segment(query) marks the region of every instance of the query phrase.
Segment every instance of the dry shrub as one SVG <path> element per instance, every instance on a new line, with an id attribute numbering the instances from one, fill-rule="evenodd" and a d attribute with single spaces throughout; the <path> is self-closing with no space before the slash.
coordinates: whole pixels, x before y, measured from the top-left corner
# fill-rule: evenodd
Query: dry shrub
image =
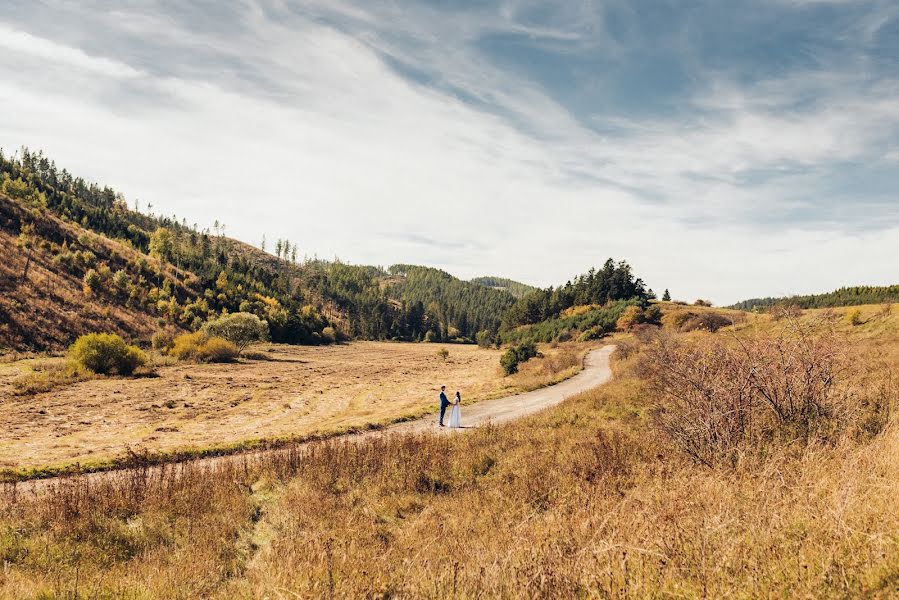
<path id="1" fill-rule="evenodd" d="M 725 327 L 734 325 L 734 320 L 728 316 L 709 311 L 700 313 L 687 313 L 679 314 L 674 321 L 677 325 L 677 329 L 682 332 L 687 332 L 701 330 L 714 333 Z"/>
<path id="2" fill-rule="evenodd" d="M 773 307 L 770 311 L 773 320 L 777 321 L 786 320 L 794 320 L 802 317 L 803 313 L 802 309 L 798 305 L 792 304 L 787 305 L 778 305 Z"/>
<path id="3" fill-rule="evenodd" d="M 175 338 L 170 354 L 179 360 L 199 362 L 230 362 L 236 359 L 239 350 L 233 343 L 218 337 L 210 337 L 201 331 L 188 334 L 184 334 Z"/>
<path id="4" fill-rule="evenodd" d="M 793 324 L 779 335 L 757 334 L 729 342 L 707 339 L 691 344 L 672 336 L 663 336 L 648 349 L 641 366 L 658 398 L 657 425 L 678 448 L 700 463 L 711 465 L 724 461 L 735 461 L 742 452 L 762 448 L 774 441 L 786 443 L 799 441 L 806 445 L 814 440 L 833 441 L 845 432 L 872 428 L 872 414 L 882 412 L 882 407 L 871 405 L 859 392 L 858 382 L 850 380 L 844 342 L 831 332 L 813 334 L 804 326 Z"/>

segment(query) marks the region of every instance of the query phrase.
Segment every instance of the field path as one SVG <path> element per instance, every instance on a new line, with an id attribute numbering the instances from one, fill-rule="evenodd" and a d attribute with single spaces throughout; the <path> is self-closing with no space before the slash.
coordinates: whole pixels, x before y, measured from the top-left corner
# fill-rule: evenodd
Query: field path
<path id="1" fill-rule="evenodd" d="M 438 426 L 436 413 L 413 421 L 394 424 L 380 429 L 344 435 L 329 439 L 343 439 L 349 441 L 358 441 L 390 434 L 403 434 L 431 432 L 445 434 L 460 434 L 488 423 L 499 424 L 527 416 L 556 405 L 571 397 L 602 385 L 611 379 L 610 357 L 616 346 L 611 345 L 590 351 L 585 357 L 583 371 L 557 384 L 536 390 L 502 398 L 481 401 L 473 405 L 462 405 L 462 429 L 452 429 Z M 286 448 L 277 448 L 188 460 L 193 466 L 206 467 L 215 467 L 231 462 L 251 462 L 256 459 L 281 452 L 296 451 L 296 447 L 305 447 L 318 442 L 301 442 Z M 12 491 L 7 486 L 14 485 L 15 493 L 39 493 L 57 481 L 68 479 L 73 476 L 64 475 L 57 477 L 6 484 L 7 492 Z M 76 477 L 97 480 L 114 477 L 136 468 L 129 467 L 120 469 L 88 473 Z M 157 465 L 149 468 L 154 471 L 164 469 L 167 465 Z M 448 397 L 455 392 L 448 390 Z M 445 420 L 449 421 L 449 409 Z M 435 397 L 435 408 L 439 400 Z"/>

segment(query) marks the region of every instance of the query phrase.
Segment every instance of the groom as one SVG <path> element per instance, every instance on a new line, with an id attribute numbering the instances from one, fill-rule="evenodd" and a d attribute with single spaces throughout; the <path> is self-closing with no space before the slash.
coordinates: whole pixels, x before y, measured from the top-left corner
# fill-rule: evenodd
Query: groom
<path id="1" fill-rule="evenodd" d="M 443 421 L 446 409 L 449 405 L 449 402 L 445 392 L 446 387 L 441 385 L 441 390 L 439 398 L 440 402 L 439 424 L 440 428 L 445 426 Z"/>

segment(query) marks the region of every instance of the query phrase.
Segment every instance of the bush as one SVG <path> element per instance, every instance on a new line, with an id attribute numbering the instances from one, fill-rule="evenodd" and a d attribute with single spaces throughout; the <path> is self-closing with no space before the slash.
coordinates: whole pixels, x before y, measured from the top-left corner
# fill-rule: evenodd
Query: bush
<path id="1" fill-rule="evenodd" d="M 93 269 L 89 269 L 85 274 L 83 278 L 83 289 L 85 294 L 88 295 L 95 293 L 99 290 L 101 283 L 101 279 L 99 273 Z"/>
<path id="2" fill-rule="evenodd" d="M 847 322 L 852 326 L 858 326 L 864 323 L 859 309 L 854 309 L 847 313 L 846 318 Z"/>
<path id="3" fill-rule="evenodd" d="M 236 345 L 222 338 L 209 336 L 202 332 L 195 332 L 188 334 L 184 334 L 175 338 L 170 354 L 179 360 L 201 362 L 231 362 L 238 356 L 239 352 Z"/>
<path id="4" fill-rule="evenodd" d="M 152 348 L 163 353 L 169 353 L 174 344 L 174 338 L 173 334 L 167 331 L 156 331 L 151 338 L 151 344 Z"/>
<path id="5" fill-rule="evenodd" d="M 200 330 L 209 337 L 220 337 L 234 344 L 240 354 L 250 343 L 267 340 L 269 332 L 268 323 L 252 313 L 240 312 L 225 315 L 214 321 L 206 323 Z"/>
<path id="6" fill-rule="evenodd" d="M 678 314 L 672 321 L 676 328 L 682 332 L 688 332 L 698 330 L 705 330 L 714 333 L 723 328 L 734 324 L 733 320 L 727 316 L 713 312 L 708 312 L 696 313 L 688 312 Z"/>
<path id="7" fill-rule="evenodd" d="M 446 361 L 449 356 L 449 352 L 446 348 L 442 348 L 438 350 L 436 354 L 440 358 L 444 361 Z"/>
<path id="8" fill-rule="evenodd" d="M 535 344 L 530 342 L 514 346 L 505 352 L 500 359 L 500 363 L 506 375 L 510 375 L 518 372 L 518 365 L 531 359 L 539 355 Z"/>
<path id="9" fill-rule="evenodd" d="M 489 331 L 484 330 L 477 332 L 476 339 L 477 345 L 481 348 L 488 348 L 492 345 L 493 341 L 492 337 Z"/>
<path id="10" fill-rule="evenodd" d="M 120 336 L 113 334 L 94 333 L 81 336 L 69 347 L 69 357 L 78 366 L 94 373 L 130 375 L 138 367 L 146 363 L 146 355 L 136 346 L 126 344 Z"/>
<path id="11" fill-rule="evenodd" d="M 323 328 L 321 332 L 322 340 L 327 343 L 334 343 L 338 341 L 338 335 L 336 330 L 332 326 L 328 326 Z"/>
<path id="12" fill-rule="evenodd" d="M 218 363 L 231 362 L 235 360 L 239 354 L 236 346 L 232 343 L 224 339 L 215 337 L 212 337 L 207 340 L 198 348 L 197 359 L 201 362 Z"/>
<path id="13" fill-rule="evenodd" d="M 797 325 L 788 327 L 782 334 L 756 334 L 745 337 L 736 345 L 705 338 L 692 345 L 672 336 L 662 336 L 650 345 L 640 365 L 659 403 L 656 423 L 674 445 L 699 463 L 711 466 L 722 462 L 733 463 L 747 450 L 765 451 L 765 445 L 776 442 L 787 444 L 835 440 L 835 436 L 865 421 L 874 409 L 860 403 L 845 379 L 847 359 L 844 344 L 831 333 L 812 335 L 810 330 Z"/>

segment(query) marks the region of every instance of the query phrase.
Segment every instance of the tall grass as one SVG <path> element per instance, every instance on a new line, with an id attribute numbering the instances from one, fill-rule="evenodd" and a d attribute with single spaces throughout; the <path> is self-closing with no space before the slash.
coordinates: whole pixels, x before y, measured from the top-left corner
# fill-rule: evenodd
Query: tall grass
<path id="1" fill-rule="evenodd" d="M 614 382 L 525 421 L 454 436 L 387 436 L 359 442 L 331 441 L 202 467 L 190 464 L 61 482 L 37 496 L 7 486 L 0 507 L 0 597 L 274 598 L 341 597 L 519 597 L 554 598 L 611 597 L 886 597 L 899 593 L 899 517 L 899 428 L 893 419 L 872 435 L 809 439 L 809 443 L 772 445 L 754 460 L 699 465 L 653 428 L 654 413 L 670 401 L 639 376 L 648 346 L 640 344 L 616 364 Z M 862 347 L 858 356 L 869 359 L 875 349 Z"/>

